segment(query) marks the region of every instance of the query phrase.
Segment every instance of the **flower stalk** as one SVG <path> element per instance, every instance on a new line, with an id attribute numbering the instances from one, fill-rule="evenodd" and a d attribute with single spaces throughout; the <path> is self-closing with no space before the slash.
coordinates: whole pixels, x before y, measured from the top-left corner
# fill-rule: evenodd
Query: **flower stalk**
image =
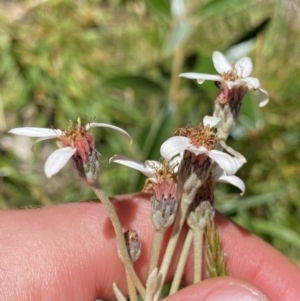
<path id="1" fill-rule="evenodd" d="M 164 229 L 159 231 L 159 230 L 154 229 L 154 237 L 152 249 L 150 262 L 149 267 L 148 275 L 150 275 L 155 268 L 158 267 L 158 262 L 162 244 L 163 238 L 166 230 Z"/>
<path id="2" fill-rule="evenodd" d="M 202 273 L 202 257 L 203 243 L 203 239 L 205 228 L 208 222 L 208 219 L 213 217 L 214 213 L 214 210 L 209 199 L 205 201 L 201 201 L 194 210 L 190 211 L 189 215 L 187 219 L 187 223 L 192 231 L 193 236 L 194 252 L 194 283 L 200 282 Z M 207 192 L 213 196 L 213 189 L 212 191 Z M 206 189 L 201 193 L 206 193 Z"/>
<path id="3" fill-rule="evenodd" d="M 198 178 L 196 174 L 191 174 L 190 178 L 184 184 L 184 191 L 182 195 L 180 205 L 180 209 L 177 214 L 173 227 L 171 236 L 166 249 L 161 266 L 159 270 L 158 279 L 158 287 L 155 296 L 154 300 L 159 300 L 160 293 L 166 278 L 175 249 L 187 214 L 189 206 L 192 202 L 196 194 L 198 189 L 202 183 L 200 179 Z"/>
<path id="4" fill-rule="evenodd" d="M 177 265 L 176 268 L 172 282 L 170 290 L 169 295 L 171 295 L 177 292 L 179 288 L 184 270 L 187 260 L 189 252 L 190 251 L 193 240 L 193 233 L 191 229 L 190 228 L 185 239 L 185 241 L 183 247 L 181 251 L 179 260 Z"/>
<path id="5" fill-rule="evenodd" d="M 137 275 L 134 269 L 132 262 L 128 253 L 128 250 L 125 241 L 121 225 L 118 217 L 114 207 L 104 191 L 100 188 L 99 184 L 96 184 L 92 187 L 95 193 L 101 202 L 105 207 L 107 211 L 113 225 L 117 239 L 119 252 L 126 269 L 135 286 L 144 299 L 145 293 L 145 289 L 143 285 Z"/>
<path id="6" fill-rule="evenodd" d="M 153 301 L 154 295 L 156 291 L 158 277 L 157 276 L 158 272 L 158 268 L 154 268 L 150 274 L 148 276 L 146 283 L 146 290 L 145 301 Z"/>

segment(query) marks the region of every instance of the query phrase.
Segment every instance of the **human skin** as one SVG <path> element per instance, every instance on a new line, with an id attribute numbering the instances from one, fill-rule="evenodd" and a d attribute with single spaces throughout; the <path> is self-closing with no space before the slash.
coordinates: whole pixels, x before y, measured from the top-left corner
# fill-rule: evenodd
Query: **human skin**
<path id="1" fill-rule="evenodd" d="M 102 204 L 96 201 L 89 201 L 69 204 L 52 206 L 40 209 L 8 210 L 0 211 L 0 300 L 62 301 L 75 300 L 115 299 L 112 289 L 112 283 L 116 282 L 119 288 L 126 294 L 126 285 L 124 268 L 118 256 L 114 230 Z M 238 226 L 222 215 L 216 214 L 216 222 L 227 258 L 230 277 L 220 277 L 203 281 L 198 284 L 190 286 L 167 298 L 168 301 L 191 300 L 220 300 L 217 295 L 228 296 L 235 292 L 236 300 L 261 300 L 288 301 L 299 300 L 300 292 L 300 270 L 278 251 L 252 234 Z M 147 263 L 150 257 L 153 231 L 149 216 L 149 195 L 141 193 L 114 197 L 112 201 L 120 218 L 124 230 L 135 229 L 139 234 L 142 244 L 142 255 L 134 265 L 138 274 L 144 283 L 147 275 Z M 192 250 L 185 270 L 184 283 L 191 284 L 193 275 L 193 257 Z M 256 298 L 243 299 L 239 297 L 239 289 L 242 296 L 252 295 Z M 170 280 L 175 267 L 172 267 L 167 280 Z M 178 244 L 183 244 L 183 235 Z"/>

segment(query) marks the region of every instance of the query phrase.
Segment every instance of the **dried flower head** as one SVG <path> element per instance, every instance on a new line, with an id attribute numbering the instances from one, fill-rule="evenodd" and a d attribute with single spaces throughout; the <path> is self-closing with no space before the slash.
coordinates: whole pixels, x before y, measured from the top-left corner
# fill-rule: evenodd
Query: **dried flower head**
<path id="1" fill-rule="evenodd" d="M 135 230 L 129 229 L 131 230 L 126 231 L 124 234 L 125 241 L 130 258 L 132 262 L 136 261 L 139 257 L 141 253 L 141 245 L 140 240 L 138 234 Z"/>

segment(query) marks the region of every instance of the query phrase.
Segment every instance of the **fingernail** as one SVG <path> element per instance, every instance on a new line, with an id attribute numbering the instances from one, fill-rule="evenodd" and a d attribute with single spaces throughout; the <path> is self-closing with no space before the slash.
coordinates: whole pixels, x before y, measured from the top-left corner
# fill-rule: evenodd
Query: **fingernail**
<path id="1" fill-rule="evenodd" d="M 268 301 L 271 300 L 259 291 L 257 291 L 245 285 L 241 285 L 234 283 L 226 285 L 220 288 L 218 288 L 209 295 L 206 297 L 205 301 Z"/>

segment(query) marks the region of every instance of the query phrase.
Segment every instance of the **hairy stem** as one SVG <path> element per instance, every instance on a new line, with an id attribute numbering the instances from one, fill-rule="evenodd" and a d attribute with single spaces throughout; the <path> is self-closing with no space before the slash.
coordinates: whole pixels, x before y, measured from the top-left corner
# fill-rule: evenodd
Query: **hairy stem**
<path id="1" fill-rule="evenodd" d="M 194 283 L 197 283 L 201 281 L 202 269 L 202 255 L 203 243 L 203 239 L 204 229 L 203 229 L 199 227 L 193 227 L 192 230 L 193 235 L 194 253 Z"/>
<path id="2" fill-rule="evenodd" d="M 138 299 L 136 289 L 134 284 L 128 272 L 127 268 L 125 268 L 126 274 L 127 284 L 129 295 L 130 301 L 138 301 Z"/>
<path id="3" fill-rule="evenodd" d="M 143 285 L 137 275 L 133 267 L 133 265 L 129 256 L 120 222 L 114 207 L 104 191 L 98 185 L 94 185 L 93 188 L 94 192 L 105 207 L 107 211 L 113 225 L 115 231 L 118 244 L 119 251 L 124 264 L 127 271 L 135 286 L 139 292 L 144 299 L 145 293 L 145 289 Z"/>
<path id="4" fill-rule="evenodd" d="M 178 262 L 174 276 L 170 290 L 169 295 L 173 294 L 178 291 L 181 281 L 183 273 L 191 246 L 193 239 L 193 234 L 191 229 L 189 229 L 189 230 L 185 239 L 185 240 L 180 256 L 179 262 Z"/>
<path id="5" fill-rule="evenodd" d="M 165 232 L 165 230 L 157 231 L 156 229 L 154 233 L 154 238 L 152 250 L 151 258 L 150 262 L 148 275 L 150 275 L 154 268 L 158 266 L 158 261 L 162 244 L 163 239 Z"/>
<path id="6" fill-rule="evenodd" d="M 155 292 L 157 284 L 157 279 L 158 269 L 156 266 L 148 276 L 146 283 L 146 290 L 145 301 L 153 301 L 153 299 Z"/>

